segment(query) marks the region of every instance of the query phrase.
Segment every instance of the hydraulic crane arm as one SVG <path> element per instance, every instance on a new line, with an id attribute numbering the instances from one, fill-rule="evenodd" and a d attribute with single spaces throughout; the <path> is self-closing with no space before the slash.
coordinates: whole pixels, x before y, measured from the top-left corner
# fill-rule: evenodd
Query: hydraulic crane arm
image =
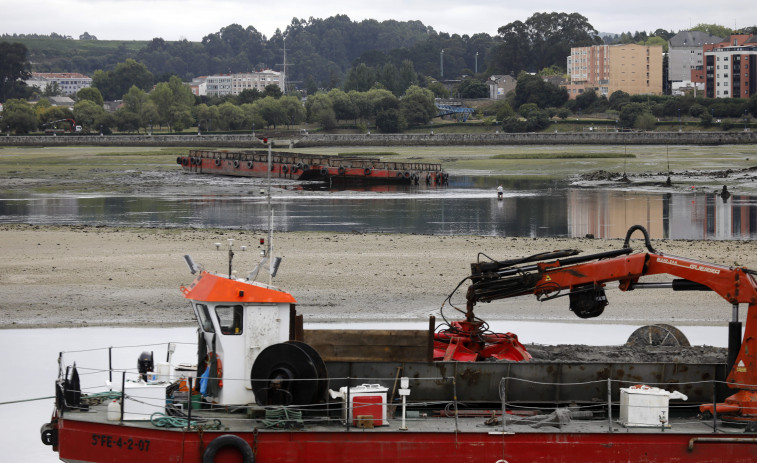
<path id="1" fill-rule="evenodd" d="M 541 260 L 537 263 L 515 266 L 525 261 L 519 261 L 477 263 L 472 265 L 471 284 L 468 289 L 466 319 L 474 321 L 473 308 L 477 302 L 486 302 L 533 293 L 540 301 L 567 295 L 570 300 L 570 309 L 581 318 L 599 317 L 608 303 L 604 289 L 606 283 L 618 281 L 620 290 L 627 291 L 647 287 L 667 287 L 674 290 L 707 290 L 714 291 L 733 306 L 735 317 L 738 323 L 738 304 L 748 304 L 744 336 L 734 355 L 730 372 L 727 378 L 730 387 L 741 390 L 740 395 L 750 390 L 748 399 L 738 398 L 740 415 L 757 419 L 757 410 L 743 405 L 746 401 L 757 405 L 757 357 L 757 272 L 743 267 L 728 267 L 660 253 L 653 249 L 646 230 L 639 225 L 629 229 L 623 249 L 580 257 L 562 257 L 575 255 L 575 251 L 557 251 L 524 260 Z M 648 252 L 633 253 L 628 244 L 631 234 L 637 230 L 643 231 Z M 669 283 L 643 283 L 645 276 L 667 274 L 677 278 Z"/>

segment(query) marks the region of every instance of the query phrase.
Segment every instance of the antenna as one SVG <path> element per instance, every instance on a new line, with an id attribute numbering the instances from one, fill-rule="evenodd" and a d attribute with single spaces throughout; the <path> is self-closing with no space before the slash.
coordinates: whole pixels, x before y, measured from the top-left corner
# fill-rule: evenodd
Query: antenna
<path id="1" fill-rule="evenodd" d="M 185 255 L 184 256 L 185 262 L 186 262 L 189 268 L 191 274 L 193 274 L 197 273 L 200 269 L 189 254 Z"/>

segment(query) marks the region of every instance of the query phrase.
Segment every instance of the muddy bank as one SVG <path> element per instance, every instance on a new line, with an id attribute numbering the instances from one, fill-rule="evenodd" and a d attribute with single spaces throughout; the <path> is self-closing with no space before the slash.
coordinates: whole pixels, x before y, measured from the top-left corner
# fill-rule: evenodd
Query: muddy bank
<path id="1" fill-rule="evenodd" d="M 183 254 L 189 254 L 209 271 L 228 272 L 226 241 L 233 238 L 236 248 L 234 268 L 243 277 L 259 260 L 257 245 L 264 232 L 202 229 L 130 229 L 99 227 L 0 225 L 0 295 L 1 327 L 118 326 L 160 326 L 193 323 L 193 315 L 179 288 L 193 281 L 184 261 Z M 446 297 L 468 274 L 480 251 L 501 261 L 558 249 L 580 249 L 586 254 L 621 248 L 622 240 L 547 238 L 542 239 L 465 236 L 440 236 L 310 232 L 276 233 L 275 254 L 284 257 L 274 284 L 293 294 L 306 321 L 427 321 L 429 315 L 454 320 L 463 316 L 448 304 L 441 308 Z M 656 323 L 707 325 L 726 325 L 731 315 L 731 306 L 712 292 L 673 292 L 661 289 L 620 292 L 615 285 L 607 285 L 608 305 L 601 317 L 582 321 L 569 311 L 567 297 L 541 303 L 530 295 L 477 305 L 475 314 L 486 320 L 566 321 L 580 323 L 622 323 L 640 325 Z M 757 258 L 752 241 L 713 241 L 653 240 L 654 247 L 660 252 L 717 263 L 757 268 Z M 464 311 L 464 292 L 458 292 L 451 300 Z M 643 243 L 634 239 L 631 244 L 640 251 Z M 249 251 L 240 251 L 240 245 L 250 246 Z M 221 243 L 221 251 L 216 250 L 214 243 Z"/>

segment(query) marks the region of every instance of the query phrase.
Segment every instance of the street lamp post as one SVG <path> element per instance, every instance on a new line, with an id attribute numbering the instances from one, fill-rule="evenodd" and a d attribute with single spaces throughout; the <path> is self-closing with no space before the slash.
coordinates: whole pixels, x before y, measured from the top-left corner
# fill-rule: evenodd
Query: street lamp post
<path id="1" fill-rule="evenodd" d="M 149 136 L 153 135 L 152 134 L 152 120 L 150 120 L 150 127 Z"/>
<path id="2" fill-rule="evenodd" d="M 747 124 L 748 118 L 747 111 L 745 108 L 744 113 L 744 130 L 746 133 L 747 129 Z"/>
<path id="3" fill-rule="evenodd" d="M 440 55 L 440 70 L 441 78 L 443 78 L 443 63 L 444 51 L 442 48 Z"/>
<path id="4" fill-rule="evenodd" d="M 480 52 L 476 52 L 475 55 L 475 74 L 478 74 L 477 64 L 477 60 L 479 53 Z"/>

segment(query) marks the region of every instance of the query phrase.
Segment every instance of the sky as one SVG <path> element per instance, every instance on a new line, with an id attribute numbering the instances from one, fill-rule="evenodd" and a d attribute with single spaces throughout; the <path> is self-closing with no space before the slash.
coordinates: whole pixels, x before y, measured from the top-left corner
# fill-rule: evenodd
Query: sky
<path id="1" fill-rule="evenodd" d="M 150 40 L 158 36 L 169 41 L 185 39 L 198 42 L 205 36 L 233 23 L 253 27 L 269 38 L 279 29 L 284 30 L 292 19 L 325 18 L 343 13 L 355 22 L 367 19 L 404 21 L 417 20 L 439 32 L 473 35 L 480 32 L 496 35 L 498 28 L 516 20 L 524 21 L 537 12 L 576 12 L 586 17 L 591 25 L 600 32 L 616 33 L 642 31 L 651 32 L 659 28 L 676 32 L 701 23 L 714 24 L 735 28 L 757 25 L 757 2 L 715 2 L 711 0 L 665 1 L 636 0 L 617 6 L 621 2 L 574 0 L 570 2 L 545 0 L 534 2 L 499 0 L 376 0 L 369 1 L 311 0 L 83 0 L 0 0 L 0 33 L 48 34 L 53 32 L 78 38 L 85 31 L 101 40 Z M 528 6 L 538 3 L 538 9 Z"/>

